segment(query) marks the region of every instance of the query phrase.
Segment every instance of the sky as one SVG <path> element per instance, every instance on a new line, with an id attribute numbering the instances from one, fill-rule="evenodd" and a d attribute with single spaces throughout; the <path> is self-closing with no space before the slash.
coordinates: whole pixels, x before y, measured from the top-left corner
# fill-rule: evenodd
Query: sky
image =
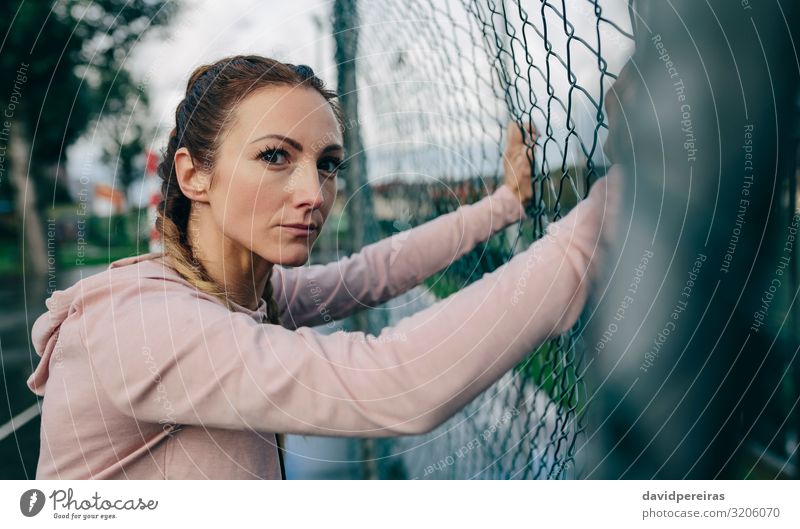
<path id="1" fill-rule="evenodd" d="M 454 86 L 444 91 L 435 85 L 442 78 L 472 80 L 478 67 L 491 77 L 488 64 L 478 64 L 469 57 L 473 47 L 480 46 L 480 31 L 450 31 L 449 24 L 469 25 L 462 3 L 456 0 L 431 0 L 417 3 L 418 9 L 406 9 L 412 4 L 398 0 L 370 0 L 363 3 L 362 40 L 365 44 L 361 78 L 366 89 L 361 98 L 365 142 L 384 154 L 373 158 L 391 163 L 371 167 L 371 177 L 398 171 L 402 164 L 386 153 L 402 146 L 395 143 L 397 134 L 415 137 L 423 145 L 436 144 L 450 149 L 454 140 L 466 144 L 441 126 L 425 128 L 426 119 L 399 117 L 401 112 L 423 113 L 432 111 L 443 113 L 442 124 L 466 107 L 477 108 L 488 96 L 471 86 Z M 151 148 L 160 152 L 174 123 L 174 109 L 184 93 L 187 77 L 195 67 L 229 55 L 251 53 L 269 56 L 288 62 L 308 64 L 333 89 L 336 77 L 330 23 L 333 0 L 294 0 L 290 2 L 255 0 L 183 0 L 183 6 L 172 22 L 167 39 L 150 33 L 133 49 L 128 66 L 150 95 L 149 118 L 156 131 Z M 80 176 L 111 183 L 112 172 L 97 161 L 101 153 L 91 132 L 68 151 L 68 172 L 75 181 Z M 595 21 L 592 4 L 585 0 L 568 0 L 567 6 L 577 34 L 594 43 Z M 573 43 L 573 69 L 581 85 L 598 92 L 596 58 Z M 603 25 L 604 54 L 609 61 L 611 71 L 618 70 L 632 50 L 631 43 Z M 603 0 L 603 15 L 629 28 L 626 0 Z M 575 96 L 575 117 L 584 134 L 594 126 L 594 112 L 581 97 Z M 564 55 L 566 41 L 556 16 L 550 11 L 546 15 L 554 51 Z M 497 113 L 503 111 L 500 99 L 481 116 L 455 116 L 456 128 L 475 127 L 475 119 L 497 120 Z M 543 44 L 528 27 L 530 61 L 543 66 L 547 58 Z M 462 147 L 468 154 L 487 142 L 496 141 L 499 129 L 477 125 L 483 136 Z M 562 98 L 569 89 L 566 73 L 551 59 L 554 73 L 550 82 Z M 406 95 L 404 82 L 415 79 L 424 86 L 417 107 Z M 530 12 L 533 24 L 541 26 L 538 1 L 523 1 L 522 5 Z M 549 118 L 558 135 L 563 135 L 563 116 L 556 108 Z M 393 57 L 401 49 L 407 60 L 405 72 L 396 70 Z M 546 94 L 546 85 L 533 74 L 532 89 L 537 94 Z M 544 116 L 538 116 L 535 124 L 540 131 L 547 124 Z M 552 143 L 550 157 L 557 160 L 559 146 Z M 425 148 L 423 159 L 441 157 Z M 532 86 L 522 82 L 520 87 L 524 93 Z M 455 153 L 463 159 L 472 155 Z M 424 6 L 436 6 L 427 12 Z M 437 58 L 445 64 L 433 64 Z"/>
<path id="2" fill-rule="evenodd" d="M 502 135 L 509 116 L 507 103 L 496 73 L 499 61 L 504 63 L 518 96 L 512 95 L 515 116 L 531 114 L 535 127 L 543 141 L 548 126 L 552 129 L 550 142 L 541 141 L 539 159 L 544 161 L 545 173 L 559 169 L 566 158 L 566 166 L 583 164 L 574 135 L 566 146 L 567 131 L 573 127 L 589 151 L 596 123 L 596 108 L 582 90 L 570 90 L 570 76 L 558 56 L 566 60 L 568 48 L 574 82 L 599 102 L 600 78 L 596 55 L 577 38 L 567 39 L 560 14 L 561 2 L 549 2 L 544 9 L 538 0 L 521 0 L 522 10 L 514 1 L 506 0 L 509 28 L 496 7 L 494 14 L 489 5 L 499 6 L 499 1 L 432 0 L 415 3 L 415 9 L 404 9 L 401 1 L 364 2 L 361 39 L 365 44 L 360 56 L 362 84 L 361 103 L 366 118 L 362 127 L 367 149 L 377 145 L 370 161 L 370 178 L 389 176 L 417 177 L 445 179 L 492 175 L 500 165 Z M 597 49 L 597 20 L 591 0 L 567 0 L 567 19 L 574 29 L 574 35 Z M 610 72 L 618 72 L 633 50 L 633 42 L 607 23 L 600 23 L 601 48 Z M 625 28 L 630 27 L 626 0 L 602 0 L 602 14 Z M 549 89 L 563 102 L 572 99 L 571 124 L 556 99 L 548 99 Z M 595 149 L 595 162 L 603 164 L 602 149 Z M 394 152 L 416 152 L 416 157 L 390 155 Z M 613 79 L 605 77 L 603 91 L 607 90 Z M 505 51 L 499 54 L 497 40 Z"/>

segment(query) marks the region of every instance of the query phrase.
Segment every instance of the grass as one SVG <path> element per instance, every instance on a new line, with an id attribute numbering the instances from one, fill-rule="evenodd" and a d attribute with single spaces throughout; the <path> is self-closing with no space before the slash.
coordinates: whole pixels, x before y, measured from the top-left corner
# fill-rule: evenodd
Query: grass
<path id="1" fill-rule="evenodd" d="M 4 276 L 9 275 L 21 275 L 21 264 L 22 260 L 20 256 L 20 250 L 19 245 L 16 240 L 2 240 L 0 243 L 0 275 Z"/>
<path id="2" fill-rule="evenodd" d="M 67 204 L 48 209 L 42 216 L 46 237 L 54 237 L 55 265 L 61 269 L 107 264 L 119 259 L 148 252 L 147 238 L 149 227 L 146 210 L 136 210 L 125 214 L 110 217 L 80 216 L 76 204 Z M 22 266 L 23 260 L 21 243 L 14 233 L 16 229 L 7 228 L 2 231 L 3 235 L 0 239 L 0 276 L 21 276 L 23 272 Z M 79 235 L 77 228 L 79 220 L 83 220 L 83 230 Z M 79 245 L 78 238 L 82 239 Z"/>
<path id="3" fill-rule="evenodd" d="M 78 256 L 79 252 L 77 246 L 71 246 L 67 248 L 62 248 L 57 254 L 57 259 L 58 265 L 61 269 L 83 266 L 88 266 L 108 264 L 116 260 L 131 256 L 142 254 L 148 252 L 148 247 L 141 245 L 138 247 L 134 244 L 118 246 L 108 246 L 86 245 L 81 249 L 83 256 Z"/>

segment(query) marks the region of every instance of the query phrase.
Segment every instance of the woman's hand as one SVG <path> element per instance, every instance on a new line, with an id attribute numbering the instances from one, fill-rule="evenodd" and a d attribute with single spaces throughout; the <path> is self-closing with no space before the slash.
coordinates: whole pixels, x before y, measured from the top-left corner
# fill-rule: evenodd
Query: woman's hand
<path id="1" fill-rule="evenodd" d="M 525 128 L 528 141 L 527 146 L 519 125 L 512 120 L 507 127 L 507 141 L 503 161 L 505 177 L 504 182 L 517 196 L 523 205 L 530 201 L 533 195 L 531 172 L 531 167 L 533 163 L 533 146 L 537 136 L 531 123 Z"/>

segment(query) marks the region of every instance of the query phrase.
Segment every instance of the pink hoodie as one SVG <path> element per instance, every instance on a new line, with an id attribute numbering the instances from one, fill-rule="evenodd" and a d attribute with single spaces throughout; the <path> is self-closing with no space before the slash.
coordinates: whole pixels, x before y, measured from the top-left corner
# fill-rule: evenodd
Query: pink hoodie
<path id="1" fill-rule="evenodd" d="M 275 265 L 272 279 L 283 326 L 267 324 L 265 301 L 255 311 L 236 305 L 234 312 L 212 297 L 198 291 L 167 265 L 162 255 L 153 253 L 115 261 L 107 270 L 54 293 L 46 302 L 49 311 L 37 319 L 31 333 L 36 352 L 43 358 L 27 382 L 32 391 L 44 397 L 37 478 L 221 479 L 281 478 L 274 432 L 336 436 L 378 437 L 422 433 L 433 429 L 482 392 L 547 338 L 567 331 L 576 321 L 587 298 L 587 271 L 598 241 L 606 195 L 605 177 L 594 186 L 589 196 L 560 221 L 549 226 L 548 234 L 497 270 L 447 298 L 383 330 L 378 337 L 358 332 L 325 335 L 308 328 L 383 302 L 406 291 L 448 265 L 499 230 L 525 215 L 515 195 L 505 186 L 476 203 L 363 248 L 360 252 L 330 264 L 287 268 Z"/>

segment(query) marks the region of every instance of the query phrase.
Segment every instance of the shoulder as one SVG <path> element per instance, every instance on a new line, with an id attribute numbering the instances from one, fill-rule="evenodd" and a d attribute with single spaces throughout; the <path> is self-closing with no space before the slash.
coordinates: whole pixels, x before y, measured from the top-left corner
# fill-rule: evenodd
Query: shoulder
<path id="1" fill-rule="evenodd" d="M 92 307 L 103 309 L 127 304 L 135 300 L 137 305 L 155 303 L 178 303 L 191 300 L 195 302 L 202 299 L 224 308 L 220 302 L 212 296 L 200 292 L 170 266 L 167 257 L 161 253 L 148 253 L 113 261 L 106 270 L 83 279 L 68 289 L 72 291 L 71 300 L 77 302 L 78 308 L 85 309 Z"/>
<path id="2" fill-rule="evenodd" d="M 226 326 L 240 328 L 258 323 L 253 319 L 229 309 L 217 298 L 199 290 L 181 276 L 162 259 L 151 256 L 145 258 L 133 258 L 114 263 L 102 272 L 84 280 L 85 285 L 76 298 L 76 311 L 81 319 L 79 332 L 85 346 L 95 351 L 100 351 L 113 339 L 119 346 L 128 345 L 142 341 L 157 343 L 161 340 L 167 340 L 171 347 L 186 340 L 194 340 L 202 328 L 214 328 L 215 332 L 222 333 Z"/>

